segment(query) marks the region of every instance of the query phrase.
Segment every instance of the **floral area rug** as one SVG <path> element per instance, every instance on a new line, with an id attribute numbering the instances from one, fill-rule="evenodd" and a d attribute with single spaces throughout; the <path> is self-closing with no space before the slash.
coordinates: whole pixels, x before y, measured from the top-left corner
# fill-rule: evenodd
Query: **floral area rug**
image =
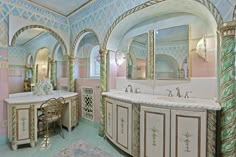
<path id="1" fill-rule="evenodd" d="M 56 155 L 55 157 L 112 157 L 111 155 L 106 152 L 105 152 L 99 148 L 96 147 L 82 140 L 79 140 L 79 142 L 73 144 L 69 147 L 64 149 L 57 154 Z"/>

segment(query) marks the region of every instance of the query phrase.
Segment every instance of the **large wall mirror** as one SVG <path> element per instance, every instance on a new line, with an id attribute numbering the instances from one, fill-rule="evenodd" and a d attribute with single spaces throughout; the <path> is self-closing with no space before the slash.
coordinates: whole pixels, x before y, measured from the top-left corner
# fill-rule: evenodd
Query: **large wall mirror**
<path id="1" fill-rule="evenodd" d="M 118 44 L 117 52 L 123 52 L 126 56 L 126 78 L 137 80 L 143 79 L 168 80 L 185 80 L 187 81 L 193 77 L 216 77 L 217 69 L 217 37 L 215 23 L 195 15 L 187 13 L 180 13 L 176 14 L 168 14 L 156 17 L 140 22 L 128 30 Z M 155 77 L 148 78 L 152 76 Z"/>
<path id="2" fill-rule="evenodd" d="M 147 58 L 149 53 L 148 52 L 148 33 L 143 33 L 145 34 L 138 35 L 133 37 L 129 39 L 129 43 L 127 58 L 127 78 L 130 79 L 146 79 L 147 77 Z"/>
<path id="3" fill-rule="evenodd" d="M 181 25 L 183 26 L 178 26 L 167 28 L 156 30 L 155 31 L 155 40 L 154 44 L 155 50 L 154 49 L 155 55 L 155 67 L 154 65 L 155 71 L 155 79 L 188 79 L 189 77 L 189 26 L 187 25 Z"/>
<path id="4" fill-rule="evenodd" d="M 57 38 L 55 38 L 53 34 L 47 30 L 40 28 L 30 28 L 23 31 L 18 35 L 13 44 L 9 49 L 9 93 L 14 93 L 26 91 L 31 91 L 33 85 L 39 80 L 50 79 L 52 84 L 56 87 L 56 81 L 58 77 L 68 77 L 68 60 L 64 52 L 62 52 L 65 48 L 61 45 Z M 54 66 L 51 65 L 54 64 Z M 54 69 L 51 68 L 54 67 Z"/>

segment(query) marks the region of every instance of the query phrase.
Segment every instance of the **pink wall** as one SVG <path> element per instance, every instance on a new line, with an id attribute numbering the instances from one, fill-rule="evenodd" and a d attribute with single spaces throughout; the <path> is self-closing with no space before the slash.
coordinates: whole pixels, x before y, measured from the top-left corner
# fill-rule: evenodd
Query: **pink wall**
<path id="1" fill-rule="evenodd" d="M 116 84 L 116 80 L 118 67 L 115 62 L 110 62 L 110 77 L 109 75 L 110 79 L 110 86 L 109 84 L 110 88 L 110 89 L 114 89 Z M 111 61 L 113 56 L 114 55 L 111 55 Z"/>
<path id="2" fill-rule="evenodd" d="M 101 106 L 100 99 L 100 90 L 99 86 L 100 84 L 100 80 L 98 79 L 78 79 L 76 82 L 76 90 L 77 88 L 76 92 L 78 92 L 79 96 L 79 114 L 80 118 L 82 116 L 82 112 L 80 111 L 82 111 L 81 100 L 81 87 L 83 86 L 90 87 L 94 89 L 94 121 L 95 123 L 99 123 L 100 121 L 100 104 Z"/>
<path id="3" fill-rule="evenodd" d="M 0 66 L 0 125 L 2 121 L 3 120 L 7 120 L 7 111 L 6 106 L 3 102 L 4 99 L 8 97 L 8 69 L 6 68 L 1 68 Z M 1 124 L 0 126 L 0 136 L 2 135 L 6 135 L 7 133 L 7 128 L 1 128 Z M 7 56 L 7 50 L 1 50 L 0 48 L 0 56 Z M 0 62 L 8 63 L 8 61 L 6 60 L 2 61 Z"/>
<path id="4" fill-rule="evenodd" d="M 24 92 L 24 76 L 25 71 L 24 66 L 20 66 L 22 67 L 9 67 L 8 70 L 8 82 L 9 94 L 15 93 Z"/>
<path id="5" fill-rule="evenodd" d="M 208 55 L 207 57 L 207 61 L 205 61 L 199 56 L 195 53 L 194 53 L 191 55 L 192 59 L 192 77 L 216 77 L 216 68 L 217 70 L 216 63 L 216 53 L 210 53 L 206 54 Z"/>
<path id="6" fill-rule="evenodd" d="M 79 78 L 88 78 L 89 76 L 89 72 L 88 71 L 90 70 L 87 70 L 91 67 L 89 67 L 89 63 L 87 63 L 88 61 L 84 59 L 79 59 L 79 69 L 78 67 L 79 71 L 78 74 L 79 72 Z"/>

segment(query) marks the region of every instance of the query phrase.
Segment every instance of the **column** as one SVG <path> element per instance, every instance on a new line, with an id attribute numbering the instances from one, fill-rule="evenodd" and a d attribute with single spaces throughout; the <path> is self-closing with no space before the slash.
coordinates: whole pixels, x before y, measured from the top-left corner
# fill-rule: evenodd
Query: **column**
<path id="1" fill-rule="evenodd" d="M 149 33 L 149 42 L 150 40 L 149 45 L 149 51 L 150 53 L 148 59 L 148 64 L 149 62 L 148 67 L 149 71 L 148 72 L 147 79 L 154 80 L 154 76 L 155 78 L 154 73 L 155 73 L 154 70 L 155 63 L 154 62 L 155 55 L 154 48 L 154 32 L 155 34 L 154 30 L 150 30 Z"/>
<path id="2" fill-rule="evenodd" d="M 107 79 L 106 81 L 107 73 L 106 62 L 107 52 L 109 52 L 105 49 L 100 49 L 99 54 L 100 52 L 100 84 L 101 98 L 100 103 L 101 101 L 100 110 L 100 121 L 99 134 L 100 136 L 104 136 L 105 132 L 105 98 L 106 97 L 102 96 L 102 93 L 106 91 L 107 83 Z"/>
<path id="3" fill-rule="evenodd" d="M 50 78 L 51 84 L 52 82 L 53 87 L 55 87 L 55 81 L 56 83 L 55 76 L 55 71 L 56 73 L 55 68 L 55 60 L 53 59 L 51 59 L 50 62 L 51 71 L 50 76 L 51 74 Z"/>
<path id="4" fill-rule="evenodd" d="M 75 57 L 73 56 L 69 56 L 69 80 L 70 86 L 69 84 L 70 88 L 70 91 L 73 92 L 74 92 L 74 79 L 75 81 L 74 76 L 74 63 Z"/>
<path id="5" fill-rule="evenodd" d="M 221 35 L 222 40 L 221 41 L 220 64 L 220 102 L 222 109 L 221 108 L 220 119 L 220 152 L 220 156 L 227 157 L 235 157 L 236 155 L 236 120 L 235 122 L 236 116 L 236 92 L 235 69 L 235 37 L 236 21 L 230 21 L 232 22 L 225 23 L 219 28 Z"/>
<path id="6" fill-rule="evenodd" d="M 34 85 L 36 82 L 36 74 L 37 70 L 36 72 L 36 66 L 35 65 L 31 66 L 33 67 L 33 71 L 32 82 Z"/>
<path id="7" fill-rule="evenodd" d="M 24 80 L 28 80 L 28 73 L 29 67 L 28 69 L 27 65 L 25 65 L 25 73 Z"/>

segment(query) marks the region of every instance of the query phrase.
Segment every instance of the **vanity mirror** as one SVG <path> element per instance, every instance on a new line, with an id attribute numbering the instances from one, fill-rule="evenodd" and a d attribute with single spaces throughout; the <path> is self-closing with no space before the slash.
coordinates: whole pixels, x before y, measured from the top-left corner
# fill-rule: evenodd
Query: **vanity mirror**
<path id="1" fill-rule="evenodd" d="M 154 67 L 155 71 L 155 79 L 176 79 L 174 80 L 183 79 L 188 79 L 189 77 L 189 26 L 187 25 L 183 25 L 179 26 L 171 27 L 169 28 L 159 29 L 155 31 L 155 44 L 154 42 L 155 63 Z"/>
<path id="2" fill-rule="evenodd" d="M 67 66 L 63 60 L 67 60 L 63 55 L 63 51 L 64 49 L 62 45 L 56 37 L 48 31 L 42 28 L 30 28 L 21 32 L 13 41 L 9 50 L 9 93 L 16 93 L 24 91 L 28 91 L 32 90 L 31 86 L 39 80 L 50 79 L 54 86 L 56 85 L 56 80 L 57 76 L 55 75 L 62 73 L 61 70 L 68 71 L 62 68 Z M 58 57 L 60 55 L 61 59 Z"/>
<path id="3" fill-rule="evenodd" d="M 182 13 L 184 14 L 175 14 L 161 17 L 157 17 L 138 23 L 126 32 L 120 41 L 117 49 L 121 52 L 126 53 L 126 78 L 134 80 L 143 79 L 168 80 L 183 80 L 188 81 L 192 78 L 199 77 L 216 77 L 217 71 L 217 37 L 215 24 L 207 21 L 194 15 Z M 136 41 L 137 41 L 146 47 L 142 49 L 146 52 L 141 58 L 137 53 L 138 51 L 134 49 Z M 143 65 L 145 59 L 145 72 L 139 67 Z M 141 73 L 146 75 L 141 75 L 135 76 L 140 68 Z M 142 63 L 136 61 L 142 58 Z M 146 42 L 140 41 L 141 39 Z"/>
<path id="4" fill-rule="evenodd" d="M 140 80 L 141 79 L 146 79 L 147 77 L 147 66 L 148 50 L 148 33 L 143 33 L 145 34 L 138 35 L 133 37 L 129 39 L 129 42 L 127 58 L 127 78 L 130 79 Z"/>

